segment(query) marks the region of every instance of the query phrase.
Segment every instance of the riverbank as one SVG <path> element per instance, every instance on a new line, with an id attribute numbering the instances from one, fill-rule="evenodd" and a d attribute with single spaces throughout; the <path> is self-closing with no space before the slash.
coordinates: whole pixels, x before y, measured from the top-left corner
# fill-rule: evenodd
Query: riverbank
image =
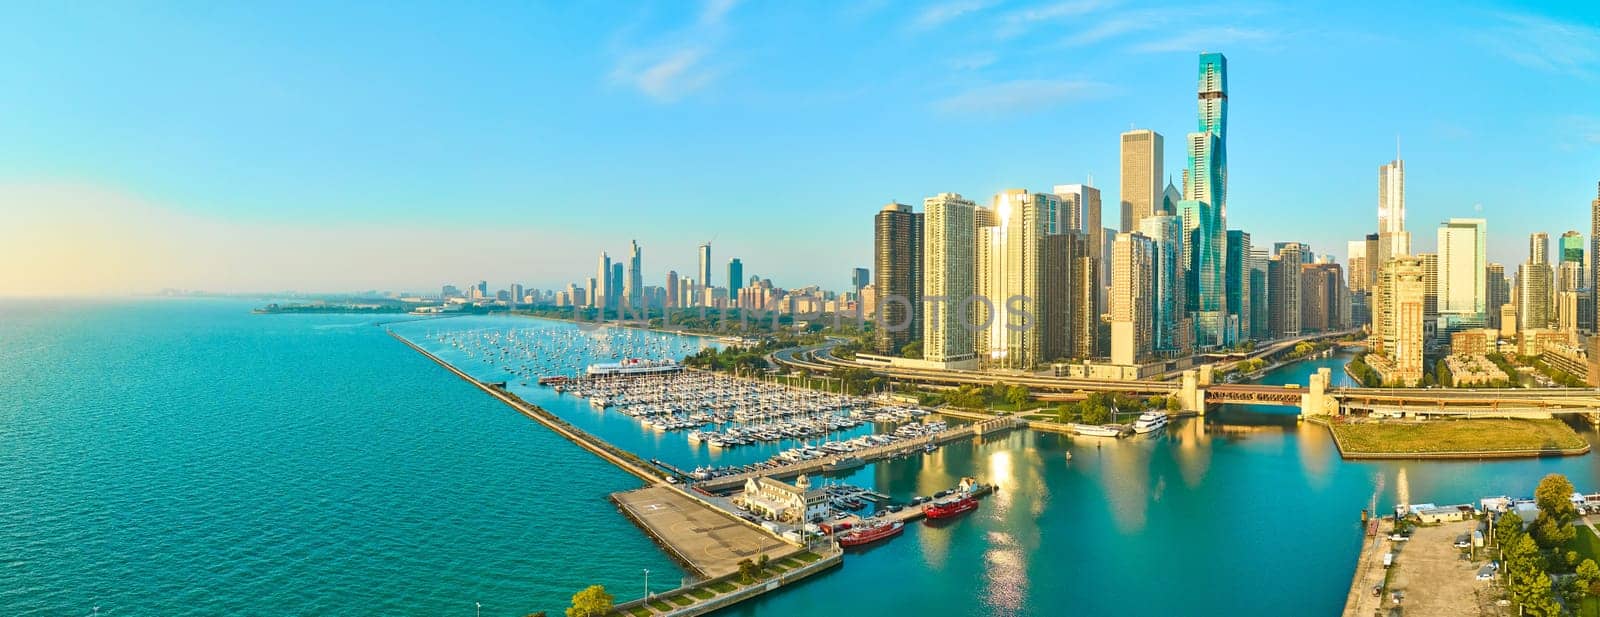
<path id="1" fill-rule="evenodd" d="M 1524 458 L 1583 455 L 1591 450 L 1590 444 L 1565 423 L 1557 419 L 1518 419 L 1496 418 L 1414 421 L 1349 421 L 1337 418 L 1324 422 L 1342 457 L 1348 460 L 1371 459 L 1457 459 Z"/>

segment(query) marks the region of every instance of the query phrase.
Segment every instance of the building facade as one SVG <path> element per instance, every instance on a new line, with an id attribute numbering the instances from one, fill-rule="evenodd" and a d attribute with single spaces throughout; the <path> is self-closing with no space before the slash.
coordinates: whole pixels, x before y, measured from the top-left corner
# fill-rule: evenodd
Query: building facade
<path id="1" fill-rule="evenodd" d="M 910 205 L 890 202 L 875 216 L 874 265 L 875 274 L 876 308 L 875 350 L 880 354 L 897 355 L 903 347 L 921 336 L 923 307 L 921 296 L 922 278 L 923 214 L 915 212 Z M 709 253 L 709 244 L 702 248 Z"/>
<path id="2" fill-rule="evenodd" d="M 1137 230 L 1142 220 L 1163 213 L 1163 169 L 1164 147 L 1162 134 L 1144 128 L 1121 133 L 1121 224 L 1118 231 L 1126 233 Z"/>
<path id="3" fill-rule="evenodd" d="M 940 362 L 959 362 L 976 358 L 974 330 L 978 323 L 972 314 L 977 266 L 976 260 L 977 242 L 976 204 L 956 193 L 942 193 L 924 200 L 923 297 L 926 305 L 923 323 L 923 347 L 925 360 Z"/>
<path id="4" fill-rule="evenodd" d="M 1132 365 L 1146 361 L 1152 352 L 1153 322 L 1151 307 L 1155 304 L 1155 276 L 1157 262 L 1155 242 L 1141 233 L 1118 233 L 1113 244 L 1112 289 L 1110 296 L 1111 364 Z"/>

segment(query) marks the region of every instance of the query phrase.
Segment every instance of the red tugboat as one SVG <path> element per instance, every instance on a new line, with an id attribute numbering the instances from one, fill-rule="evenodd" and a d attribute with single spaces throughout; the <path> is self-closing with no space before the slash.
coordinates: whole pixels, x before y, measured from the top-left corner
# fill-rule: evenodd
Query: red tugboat
<path id="1" fill-rule="evenodd" d="M 978 508 L 978 501 L 976 497 L 966 491 L 924 505 L 923 512 L 927 519 L 934 520 L 953 517 Z"/>
<path id="2" fill-rule="evenodd" d="M 898 521 L 887 523 L 882 523 L 869 527 L 859 528 L 840 535 L 837 540 L 839 545 L 848 547 L 868 544 L 898 535 L 904 530 L 904 524 Z"/>

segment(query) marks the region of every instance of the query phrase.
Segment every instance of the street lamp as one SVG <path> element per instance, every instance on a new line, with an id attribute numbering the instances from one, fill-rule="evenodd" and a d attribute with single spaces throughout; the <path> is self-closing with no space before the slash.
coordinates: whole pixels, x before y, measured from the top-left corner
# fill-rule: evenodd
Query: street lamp
<path id="1" fill-rule="evenodd" d="M 475 602 L 476 612 L 477 617 L 481 617 L 481 603 L 477 602 Z"/>

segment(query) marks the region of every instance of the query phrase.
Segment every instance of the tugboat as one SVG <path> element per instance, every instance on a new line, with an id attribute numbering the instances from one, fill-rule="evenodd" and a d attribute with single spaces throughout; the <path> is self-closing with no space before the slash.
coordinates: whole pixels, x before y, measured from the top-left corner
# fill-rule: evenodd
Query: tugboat
<path id="1" fill-rule="evenodd" d="M 974 510 L 978 507 L 978 499 L 969 493 L 960 493 L 926 504 L 923 509 L 924 514 L 928 520 L 935 520 L 953 517 Z"/>
<path id="2" fill-rule="evenodd" d="M 881 523 L 868 527 L 852 530 L 838 537 L 838 543 L 842 546 L 850 547 L 868 544 L 898 535 L 903 532 L 904 524 L 899 521 Z"/>

